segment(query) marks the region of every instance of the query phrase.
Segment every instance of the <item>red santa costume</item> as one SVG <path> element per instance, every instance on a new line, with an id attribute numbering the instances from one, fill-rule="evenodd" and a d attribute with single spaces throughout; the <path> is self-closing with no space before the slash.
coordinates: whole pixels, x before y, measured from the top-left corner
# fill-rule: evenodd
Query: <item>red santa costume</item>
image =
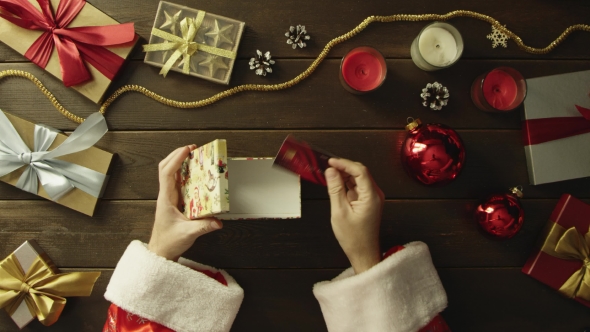
<path id="1" fill-rule="evenodd" d="M 134 240 L 128 247 L 117 265 L 106 291 L 105 298 L 112 302 L 103 331 L 133 332 L 190 331 L 225 332 L 230 330 L 244 296 L 244 291 L 232 277 L 224 271 L 181 258 L 177 263 L 156 255 L 148 250 L 146 245 Z M 313 286 L 313 292 L 320 305 L 329 332 L 357 332 L 361 331 L 390 332 L 432 331 L 442 332 L 451 331 L 438 314 L 447 306 L 447 296 L 432 262 L 427 245 L 421 242 L 413 242 L 402 246 L 394 247 L 386 254 L 381 262 L 365 272 L 356 275 L 351 267 L 332 280 L 320 282 Z"/>

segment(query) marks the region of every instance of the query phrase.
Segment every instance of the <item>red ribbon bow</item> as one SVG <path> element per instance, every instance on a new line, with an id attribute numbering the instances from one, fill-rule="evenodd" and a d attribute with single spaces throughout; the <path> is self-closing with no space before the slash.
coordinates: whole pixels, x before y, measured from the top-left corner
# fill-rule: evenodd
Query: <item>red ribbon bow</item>
<path id="1" fill-rule="evenodd" d="M 525 146 L 537 144 L 568 137 L 588 133 L 590 132 L 590 109 L 575 105 L 577 109 L 583 117 L 567 117 L 545 118 L 526 120 L 523 125 L 523 138 Z"/>
<path id="2" fill-rule="evenodd" d="M 98 26 L 66 28 L 86 4 L 85 0 L 61 0 L 58 6 L 55 18 L 49 0 L 37 0 L 41 11 L 27 0 L 0 0 L 0 17 L 1 17 L 22 28 L 32 30 L 40 30 L 45 32 L 30 46 L 24 56 L 42 68 L 46 67 L 55 46 L 58 53 L 64 85 L 68 87 L 82 83 L 92 78 L 84 63 L 85 60 L 108 78 L 112 80 L 123 63 L 124 59 L 103 47 L 125 44 L 133 41 L 135 37 L 134 24 L 130 23 L 104 26 Z"/>

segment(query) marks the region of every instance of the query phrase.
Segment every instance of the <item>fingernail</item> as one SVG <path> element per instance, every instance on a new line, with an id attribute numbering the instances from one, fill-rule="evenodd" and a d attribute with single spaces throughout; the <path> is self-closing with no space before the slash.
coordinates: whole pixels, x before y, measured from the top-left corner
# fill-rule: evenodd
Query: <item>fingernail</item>
<path id="1" fill-rule="evenodd" d="M 211 227 L 214 229 L 220 229 L 221 227 L 219 223 L 215 221 L 212 221 L 211 223 Z"/>

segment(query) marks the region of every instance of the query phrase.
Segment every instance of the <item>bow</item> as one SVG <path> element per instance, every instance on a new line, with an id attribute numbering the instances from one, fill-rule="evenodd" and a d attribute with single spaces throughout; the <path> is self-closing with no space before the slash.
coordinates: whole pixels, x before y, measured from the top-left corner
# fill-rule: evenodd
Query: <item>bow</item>
<path id="1" fill-rule="evenodd" d="M 556 223 L 550 222 L 548 234 L 541 250 L 548 254 L 561 259 L 572 260 L 577 260 L 583 263 L 579 270 L 575 271 L 559 289 L 561 293 L 571 298 L 579 297 L 584 299 L 590 301 L 590 278 L 589 274 L 590 262 L 590 232 L 583 235 L 574 227 L 566 229 Z"/>
<path id="2" fill-rule="evenodd" d="M 104 26 L 98 26 L 66 28 L 78 14 L 86 4 L 85 0 L 61 0 L 58 6 L 55 17 L 52 10 L 50 0 L 37 0 L 41 11 L 27 0 L 0 0 L 0 17 L 22 28 L 30 30 L 40 30 L 44 33 L 32 44 L 24 56 L 42 68 L 46 67 L 54 48 L 57 49 L 61 68 L 62 80 L 67 87 L 79 84 L 92 79 L 83 61 L 88 62 L 105 76 L 112 81 L 124 62 L 123 58 L 108 50 L 103 46 L 113 46 L 128 43 L 135 39 L 134 24 L 130 23 Z"/>
<path id="3" fill-rule="evenodd" d="M 228 50 L 218 48 L 203 44 L 197 44 L 194 40 L 206 14 L 204 11 L 199 11 L 195 19 L 185 18 L 180 22 L 180 26 L 182 37 L 166 32 L 156 28 L 152 28 L 152 35 L 162 38 L 166 42 L 144 45 L 143 48 L 144 52 L 176 50 L 166 62 L 159 73 L 165 77 L 169 71 L 179 58 L 183 55 L 183 67 L 182 72 L 189 75 L 190 69 L 190 57 L 199 51 L 203 51 L 212 54 L 232 59 L 236 59 L 236 53 Z"/>
<path id="4" fill-rule="evenodd" d="M 28 272 L 24 273 L 15 255 L 11 254 L 7 258 L 0 262 L 0 308 L 4 308 L 11 316 L 24 300 L 32 316 L 36 316 L 43 325 L 48 326 L 56 322 L 66 303 L 65 296 L 89 296 L 97 279 L 101 272 L 78 272 L 58 274 L 54 274 L 44 261 L 39 256 L 35 259 Z"/>
<path id="5" fill-rule="evenodd" d="M 39 181 L 52 200 L 56 201 L 75 187 L 80 189 L 95 197 L 100 197 L 106 175 L 88 168 L 72 163 L 54 158 L 78 152 L 92 147 L 108 130 L 105 119 L 101 113 L 92 114 L 61 144 L 51 151 L 47 151 L 59 133 L 57 130 L 47 126 L 35 125 L 34 140 L 34 152 L 29 149 L 4 113 L 0 110 L 0 172 L 1 177 L 25 165 L 27 167 L 17 182 L 16 187 L 31 193 L 37 194 Z"/>

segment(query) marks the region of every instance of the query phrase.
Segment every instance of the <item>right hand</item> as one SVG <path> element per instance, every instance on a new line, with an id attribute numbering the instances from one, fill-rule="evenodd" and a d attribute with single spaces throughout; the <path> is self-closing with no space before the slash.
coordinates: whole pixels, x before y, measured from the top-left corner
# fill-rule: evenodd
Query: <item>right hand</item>
<path id="1" fill-rule="evenodd" d="M 331 222 L 334 233 L 340 245 L 347 256 L 356 274 L 367 270 L 381 261 L 381 256 L 379 240 L 379 234 L 384 198 L 384 194 L 375 183 L 367 168 L 359 163 L 344 159 L 330 158 L 329 163 L 331 167 L 326 170 L 325 174 L 331 205 Z"/>

